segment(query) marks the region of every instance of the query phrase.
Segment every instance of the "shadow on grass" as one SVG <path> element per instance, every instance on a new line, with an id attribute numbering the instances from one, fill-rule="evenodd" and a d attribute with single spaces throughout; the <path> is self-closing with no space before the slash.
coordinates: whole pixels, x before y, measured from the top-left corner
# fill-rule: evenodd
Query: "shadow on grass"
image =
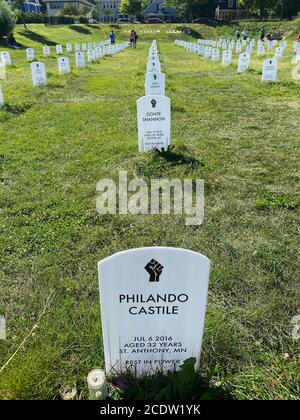
<path id="1" fill-rule="evenodd" d="M 54 46 L 58 44 L 57 42 L 50 40 L 42 35 L 36 33 L 30 30 L 27 30 L 23 32 L 22 35 L 23 36 L 35 42 L 43 44 L 50 46 Z"/>
<path id="2" fill-rule="evenodd" d="M 18 50 L 9 45 L 8 44 L 6 39 L 0 39 L 0 47 L 6 50 Z M 22 44 L 23 43 L 18 42 L 19 47 L 22 49 L 22 48 L 26 48 L 27 47 Z"/>
<path id="3" fill-rule="evenodd" d="M 179 27 L 178 26 L 177 30 L 183 31 L 187 34 L 194 38 L 198 39 L 202 39 L 204 38 L 201 34 L 201 33 L 195 30 L 194 29 L 184 25 Z"/>
<path id="4" fill-rule="evenodd" d="M 173 165 L 187 164 L 194 167 L 200 166 L 204 166 L 204 163 L 198 160 L 187 154 L 186 155 L 186 151 L 181 151 L 180 148 L 177 152 L 171 147 L 168 148 L 168 149 L 164 151 L 156 150 L 153 152 L 156 156 L 161 157 L 166 161 Z"/>
<path id="5" fill-rule="evenodd" d="M 88 35 L 92 33 L 91 32 L 89 29 L 82 26 L 72 25 L 70 25 L 69 28 L 79 33 Z"/>
<path id="6" fill-rule="evenodd" d="M 195 372 L 194 366 L 196 361 L 195 357 L 185 360 L 178 372 L 170 372 L 164 375 L 161 372 L 153 376 L 148 375 L 138 378 L 130 374 L 122 376 L 112 382 L 115 387 L 115 394 L 111 397 L 116 398 L 120 397 L 126 400 L 145 400 L 150 401 L 187 400 L 191 401 L 202 400 L 227 400 L 234 399 L 227 388 L 220 386 L 214 386 L 212 382 L 212 378 L 202 378 L 199 373 Z"/>

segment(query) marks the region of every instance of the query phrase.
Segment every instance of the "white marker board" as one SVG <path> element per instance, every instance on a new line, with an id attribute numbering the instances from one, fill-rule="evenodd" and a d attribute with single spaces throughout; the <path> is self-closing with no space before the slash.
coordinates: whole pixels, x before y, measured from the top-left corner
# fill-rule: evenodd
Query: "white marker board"
<path id="1" fill-rule="evenodd" d="M 207 300 L 210 263 L 208 258 L 198 253 L 189 250 L 174 248 L 153 247 L 124 251 L 107 258 L 99 262 L 99 277 L 102 325 L 104 344 L 106 373 L 114 373 L 131 369 L 138 374 L 149 373 L 154 373 L 158 370 L 164 371 L 178 369 L 184 360 L 192 357 L 196 358 L 196 367 L 199 366 Z"/>
<path id="2" fill-rule="evenodd" d="M 171 103 L 170 99 L 164 96 L 158 96 L 154 95 L 152 96 L 145 96 L 137 100 L 138 129 L 139 149 L 140 152 L 146 152 L 155 149 L 167 149 L 170 144 L 171 118 Z"/>

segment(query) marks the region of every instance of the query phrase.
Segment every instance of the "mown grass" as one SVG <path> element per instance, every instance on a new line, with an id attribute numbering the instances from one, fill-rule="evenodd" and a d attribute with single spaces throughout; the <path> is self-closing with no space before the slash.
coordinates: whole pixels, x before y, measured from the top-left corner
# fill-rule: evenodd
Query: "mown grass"
<path id="1" fill-rule="evenodd" d="M 292 79 L 292 43 L 300 21 L 292 23 L 287 53 L 280 64 L 278 82 L 271 85 L 260 83 L 261 60 L 253 59 L 248 74 L 237 75 L 235 63 L 229 68 L 207 61 L 174 45 L 175 38 L 189 39 L 188 35 L 166 34 L 173 26 L 161 27 L 161 33 L 156 35 L 167 80 L 167 95 L 172 99 L 172 156 L 152 154 L 140 155 L 137 149 L 136 99 L 144 94 L 144 76 L 149 43 L 155 35 L 142 32 L 159 26 L 138 26 L 140 40 L 137 51 L 126 51 L 80 69 L 73 68 L 70 75 L 58 76 L 55 56 L 42 58 L 42 43 L 51 44 L 105 39 L 111 29 L 107 26 L 47 27 L 31 24 L 27 33 L 21 26 L 16 30 L 17 40 L 25 46 L 35 48 L 37 57 L 46 63 L 49 83 L 47 87 L 33 88 L 24 51 L 11 51 L 14 65 L 8 72 L 7 80 L 1 82 L 7 105 L 0 113 L 1 243 L 1 285 L 0 314 L 7 316 L 7 341 L 0 341 L 0 370 L 37 322 L 37 327 L 0 376 L 0 399 L 59 399 L 59 388 L 66 383 L 77 384 L 79 398 L 87 398 L 85 376 L 94 367 L 103 367 L 103 359 L 96 265 L 99 260 L 118 251 L 134 247 L 155 245 L 184 247 L 201 252 L 213 260 L 201 368 L 203 383 L 233 398 L 254 399 L 299 399 L 299 343 L 291 338 L 291 318 L 300 312 L 297 270 L 299 199 L 296 188 L 298 183 L 300 83 Z M 129 177 L 138 176 L 147 179 L 160 177 L 203 178 L 205 182 L 205 221 L 201 227 L 186 227 L 181 216 L 98 216 L 95 206 L 97 181 L 103 177 L 117 179 L 119 170 L 129 170 Z M 186 25 L 205 38 L 234 32 L 234 27 L 213 28 L 202 25 Z M 119 40 L 127 38 L 128 26 L 115 27 Z M 134 399 L 135 391 L 126 390 L 127 394 Z"/>

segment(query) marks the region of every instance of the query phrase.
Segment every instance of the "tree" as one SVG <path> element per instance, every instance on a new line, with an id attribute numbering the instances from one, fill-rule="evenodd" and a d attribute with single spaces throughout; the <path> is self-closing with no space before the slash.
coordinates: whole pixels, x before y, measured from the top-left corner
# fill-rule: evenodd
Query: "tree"
<path id="1" fill-rule="evenodd" d="M 92 19 L 93 19 L 97 21 L 99 21 L 100 15 L 98 7 L 94 7 L 92 11 Z"/>
<path id="2" fill-rule="evenodd" d="M 142 11 L 142 2 L 139 0 L 122 0 L 121 3 L 120 8 L 120 12 L 123 14 L 138 16 L 140 16 Z"/>
<path id="3" fill-rule="evenodd" d="M 87 16 L 91 11 L 91 9 L 87 6 L 85 5 L 81 10 L 82 15 L 86 18 L 87 18 Z"/>
<path id="4" fill-rule="evenodd" d="M 178 16 L 180 20 L 191 21 L 199 17 L 210 17 L 214 15 L 214 11 L 216 7 L 217 2 L 214 0 L 167 0 L 165 4 L 175 8 Z"/>
<path id="5" fill-rule="evenodd" d="M 80 12 L 78 8 L 74 5 L 70 4 L 69 5 L 67 4 L 62 10 L 61 8 L 60 14 L 63 16 L 69 16 L 71 21 L 71 19 L 72 17 L 77 16 L 81 13 Z"/>
<path id="6" fill-rule="evenodd" d="M 282 19 L 287 18 L 289 19 L 297 15 L 297 14 L 300 10 L 300 0 L 278 0 L 273 3 L 275 3 L 274 10 L 274 14 Z"/>
<path id="7" fill-rule="evenodd" d="M 253 13 L 258 14 L 260 20 L 268 16 L 269 12 L 273 9 L 276 3 L 276 0 L 239 0 L 240 5 L 244 7 L 248 10 L 249 13 Z"/>
<path id="8" fill-rule="evenodd" d="M 12 32 L 15 24 L 15 21 L 13 13 L 10 7 L 2 0 L 0 0 L 0 38 L 2 38 L 8 34 L 8 33 Z"/>
<path id="9" fill-rule="evenodd" d="M 25 29 L 27 30 L 26 22 L 25 17 L 23 10 L 23 5 L 24 7 L 25 0 L 12 0 L 12 3 L 13 7 L 19 11 L 19 15 L 21 18 Z"/>
<path id="10" fill-rule="evenodd" d="M 105 8 L 103 13 L 104 13 L 105 16 L 108 17 L 112 14 L 112 12 L 110 8 Z"/>

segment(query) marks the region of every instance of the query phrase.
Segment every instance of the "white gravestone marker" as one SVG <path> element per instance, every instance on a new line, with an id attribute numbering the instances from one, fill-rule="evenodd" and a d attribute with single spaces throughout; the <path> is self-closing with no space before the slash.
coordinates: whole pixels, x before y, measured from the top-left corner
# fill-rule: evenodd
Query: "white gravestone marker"
<path id="1" fill-rule="evenodd" d="M 208 47 L 205 47 L 204 56 L 204 58 L 211 58 L 212 52 L 212 48 L 210 46 L 206 46 Z"/>
<path id="2" fill-rule="evenodd" d="M 225 50 L 224 52 L 223 50 L 222 59 L 222 65 L 225 66 L 229 66 L 231 65 L 232 55 L 230 51 L 231 50 Z"/>
<path id="3" fill-rule="evenodd" d="M 249 68 L 250 62 L 250 55 L 245 53 L 243 53 L 239 55 L 238 69 L 237 72 L 240 73 L 247 72 Z"/>
<path id="4" fill-rule="evenodd" d="M 259 45 L 258 47 L 257 54 L 259 57 L 262 56 L 266 55 L 265 54 L 265 47 L 263 45 Z"/>
<path id="5" fill-rule="evenodd" d="M 148 62 L 147 67 L 147 72 L 159 72 L 161 71 L 161 67 L 160 63 L 157 58 L 156 60 L 152 60 Z"/>
<path id="6" fill-rule="evenodd" d="M 146 73 L 145 79 L 146 91 L 146 96 L 149 95 L 160 95 L 164 96 L 165 94 L 165 74 L 160 72 L 156 73 L 157 72 Z"/>
<path id="7" fill-rule="evenodd" d="M 84 53 L 80 51 L 79 51 L 75 53 L 75 59 L 76 67 L 79 68 L 85 67 L 85 60 Z"/>
<path id="8" fill-rule="evenodd" d="M 0 61 L 0 81 L 1 79 L 4 80 L 6 79 L 6 67 L 2 61 Z"/>
<path id="9" fill-rule="evenodd" d="M 220 50 L 216 48 L 215 48 L 213 49 L 212 50 L 212 61 L 219 61 L 220 57 Z"/>
<path id="10" fill-rule="evenodd" d="M 33 85 L 35 86 L 42 85 L 46 85 L 47 83 L 46 73 L 45 66 L 43 63 L 39 62 L 33 62 L 35 63 L 31 63 L 31 68 Z"/>
<path id="11" fill-rule="evenodd" d="M 116 254 L 99 262 L 99 273 L 100 295 L 105 357 L 106 373 L 119 372 L 131 369 L 138 374 L 149 373 L 154 373 L 158 370 L 164 371 L 177 369 L 184 360 L 192 357 L 196 358 L 196 369 L 199 366 L 207 300 L 210 263 L 208 258 L 198 253 L 182 249 L 158 247 L 129 250 Z"/>
<path id="12" fill-rule="evenodd" d="M 0 107 L 4 106 L 5 103 L 4 100 L 1 85 L 0 87 Z"/>
<path id="13" fill-rule="evenodd" d="M 49 57 L 50 55 L 50 47 L 48 46 L 44 46 L 43 49 L 43 53 L 44 57 Z"/>
<path id="14" fill-rule="evenodd" d="M 146 152 L 156 148 L 160 150 L 163 149 L 167 149 L 170 144 L 171 118 L 171 103 L 170 99 L 164 96 L 145 96 L 137 100 L 138 129 L 139 149 L 140 152 Z"/>
<path id="15" fill-rule="evenodd" d="M 82 51 L 86 51 L 87 49 L 87 44 L 86 43 L 82 43 L 82 47 L 81 45 L 82 49 Z"/>
<path id="16" fill-rule="evenodd" d="M 276 47 L 275 54 L 275 58 L 278 60 L 282 58 L 283 57 L 284 49 L 280 47 L 278 47 L 277 49 Z"/>
<path id="17" fill-rule="evenodd" d="M 266 59 L 263 64 L 262 81 L 265 82 L 276 82 L 277 76 L 277 60 L 271 59 Z"/>
<path id="18" fill-rule="evenodd" d="M 66 57 L 61 57 L 57 59 L 58 65 L 58 69 L 60 74 L 63 74 L 70 73 L 70 68 L 69 59 Z"/>
<path id="19" fill-rule="evenodd" d="M 87 56 L 88 62 L 95 62 L 96 60 L 95 50 L 93 49 L 88 49 L 87 52 Z"/>
<path id="20" fill-rule="evenodd" d="M 71 53 L 72 51 L 72 44 L 71 43 L 67 43 L 66 45 L 66 49 L 67 53 Z"/>
<path id="21" fill-rule="evenodd" d="M 28 61 L 33 60 L 34 60 L 35 56 L 34 50 L 32 48 L 28 48 L 27 50 L 26 48 L 26 56 Z"/>
<path id="22" fill-rule="evenodd" d="M 6 66 L 10 66 L 12 65 L 12 61 L 9 53 L 5 51 L 0 53 L 1 59 L 4 65 Z"/>
<path id="23" fill-rule="evenodd" d="M 56 45 L 56 53 L 60 55 L 63 54 L 63 50 L 62 45 Z"/>
<path id="24" fill-rule="evenodd" d="M 81 44 L 76 43 L 75 44 L 74 48 L 75 52 L 79 52 L 81 50 L 80 45 Z"/>
<path id="25" fill-rule="evenodd" d="M 101 58 L 103 55 L 102 51 L 102 47 L 99 46 L 95 48 L 95 55 L 96 59 Z"/>
<path id="26" fill-rule="evenodd" d="M 199 45 L 198 48 L 198 53 L 200 56 L 204 56 L 205 49 L 204 45 Z"/>

